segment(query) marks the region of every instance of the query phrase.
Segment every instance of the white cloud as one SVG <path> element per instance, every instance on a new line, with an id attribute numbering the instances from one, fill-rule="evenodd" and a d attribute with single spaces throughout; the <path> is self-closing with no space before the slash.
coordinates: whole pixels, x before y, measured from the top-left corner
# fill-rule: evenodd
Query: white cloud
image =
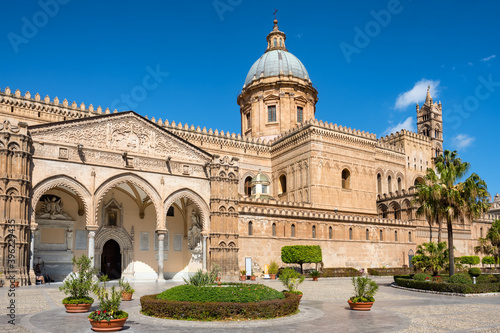
<path id="1" fill-rule="evenodd" d="M 473 63 L 472 62 L 468 62 L 469 67 L 470 66 L 473 66 Z"/>
<path id="2" fill-rule="evenodd" d="M 430 84 L 431 89 L 430 90 L 431 94 L 434 99 L 438 96 L 439 92 L 438 87 L 441 81 L 437 80 L 430 80 L 423 78 L 415 84 L 411 90 L 399 94 L 395 103 L 395 109 L 403 109 L 409 106 L 425 99 L 427 88 Z"/>
<path id="3" fill-rule="evenodd" d="M 480 60 L 483 62 L 487 62 L 497 57 L 496 56 L 494 53 L 493 55 L 486 57 Z"/>
<path id="4" fill-rule="evenodd" d="M 392 126 L 392 125 L 384 131 L 383 135 L 385 136 L 398 131 L 401 131 L 401 129 L 405 129 L 409 131 L 416 132 L 416 130 L 414 122 L 414 117 L 408 117 L 407 119 L 402 122 L 401 122 L 396 125 Z"/>
<path id="5" fill-rule="evenodd" d="M 475 140 L 475 138 L 470 136 L 467 134 L 458 134 L 451 139 L 451 144 L 453 148 L 460 149 L 464 149 L 470 146 Z"/>

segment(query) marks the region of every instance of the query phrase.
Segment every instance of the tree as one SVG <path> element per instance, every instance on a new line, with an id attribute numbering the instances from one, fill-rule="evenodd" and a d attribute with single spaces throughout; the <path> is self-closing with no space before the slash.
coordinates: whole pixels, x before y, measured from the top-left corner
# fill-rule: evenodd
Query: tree
<path id="1" fill-rule="evenodd" d="M 281 252 L 281 258 L 284 263 L 293 263 L 300 264 L 301 269 L 301 273 L 303 273 L 303 263 L 318 263 L 322 261 L 322 256 L 321 247 L 317 245 L 296 245 L 294 246 L 286 246 L 282 247 Z"/>
<path id="2" fill-rule="evenodd" d="M 495 220 L 494 222 L 488 231 L 485 238 L 485 241 L 481 241 L 482 239 L 480 238 L 480 246 L 488 240 L 491 245 L 491 252 L 484 254 L 489 254 L 493 255 L 496 259 L 496 262 L 499 262 L 500 258 L 500 220 Z M 485 246 L 487 250 L 488 249 L 487 245 L 482 245 Z"/>
<path id="3" fill-rule="evenodd" d="M 413 258 L 412 262 L 414 266 L 418 269 L 427 270 L 431 270 L 433 273 L 433 275 L 438 275 L 439 271 L 444 267 L 447 257 L 447 246 L 446 242 L 437 243 L 433 242 L 428 242 L 417 246 L 416 254 Z"/>
<path id="4" fill-rule="evenodd" d="M 439 197 L 440 189 L 438 185 L 434 184 L 428 185 L 428 181 L 432 182 L 434 177 L 428 172 L 425 177 L 426 183 L 418 183 L 416 186 L 416 190 L 415 199 L 412 201 L 417 204 L 418 208 L 416 212 L 417 216 L 425 216 L 429 224 L 429 228 L 430 234 L 429 242 L 432 242 L 432 226 L 434 222 L 438 222 L 438 243 L 442 242 L 441 241 L 441 221 L 439 217 Z"/>

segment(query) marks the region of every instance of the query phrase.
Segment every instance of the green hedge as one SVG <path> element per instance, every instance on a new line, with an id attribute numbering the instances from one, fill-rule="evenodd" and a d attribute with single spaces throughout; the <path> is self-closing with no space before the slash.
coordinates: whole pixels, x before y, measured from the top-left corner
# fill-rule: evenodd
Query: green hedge
<path id="1" fill-rule="evenodd" d="M 158 295 L 158 299 L 173 301 L 200 302 L 237 302 L 241 303 L 265 301 L 265 300 L 284 299 L 283 293 L 269 287 L 259 284 L 248 284 L 232 283 L 230 284 L 223 284 L 223 287 L 219 287 L 215 285 L 204 286 L 200 287 L 192 285 L 181 285 L 166 290 Z"/>
<path id="2" fill-rule="evenodd" d="M 475 293 L 483 293 L 500 292 L 500 283 L 493 283 L 469 284 L 443 283 L 416 281 L 408 278 L 394 277 L 396 284 L 403 287 L 441 292 L 458 293 L 468 294 Z"/>
<path id="3" fill-rule="evenodd" d="M 162 318 L 193 320 L 228 320 L 270 318 L 282 317 L 296 313 L 298 308 L 301 297 L 297 295 L 289 293 L 285 293 L 285 298 L 267 301 L 244 303 L 218 302 L 188 302 L 172 301 L 157 299 L 157 294 L 153 295 L 148 295 L 140 297 L 142 312 L 146 315 Z"/>
<path id="4" fill-rule="evenodd" d="M 343 267 L 341 268 L 324 268 L 321 277 L 348 277 L 359 276 L 363 275 L 360 271 L 354 268 L 350 267 Z"/>
<path id="5" fill-rule="evenodd" d="M 390 276 L 408 274 L 410 273 L 410 269 L 407 267 L 394 267 L 392 268 L 368 268 L 368 274 L 374 276 Z"/>
<path id="6" fill-rule="evenodd" d="M 460 261 L 462 264 L 475 265 L 479 264 L 480 262 L 480 258 L 477 256 L 462 256 L 461 258 L 460 256 Z"/>

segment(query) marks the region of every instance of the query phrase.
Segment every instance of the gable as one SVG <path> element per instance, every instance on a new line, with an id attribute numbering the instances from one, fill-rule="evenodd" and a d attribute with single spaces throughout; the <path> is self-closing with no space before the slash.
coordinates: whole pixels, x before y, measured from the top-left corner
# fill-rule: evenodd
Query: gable
<path id="1" fill-rule="evenodd" d="M 34 140 L 53 143 L 82 145 L 86 148 L 93 148 L 101 150 L 131 153 L 166 159 L 170 157 L 184 160 L 203 161 L 211 161 L 211 155 L 174 134 L 133 112 L 125 112 L 115 114 L 94 117 L 63 122 L 38 125 L 30 127 L 30 134 Z"/>

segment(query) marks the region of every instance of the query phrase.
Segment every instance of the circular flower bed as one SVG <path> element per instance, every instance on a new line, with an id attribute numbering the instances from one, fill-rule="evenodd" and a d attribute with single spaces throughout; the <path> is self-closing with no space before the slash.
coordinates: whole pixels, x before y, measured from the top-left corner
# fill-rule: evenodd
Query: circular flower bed
<path id="1" fill-rule="evenodd" d="M 220 287 L 212 285 L 200 287 L 189 285 L 182 285 L 167 290 L 159 294 L 142 296 L 141 300 L 142 314 L 163 318 L 191 320 L 228 320 L 274 318 L 290 315 L 297 312 L 301 296 L 289 293 L 283 293 L 259 284 L 250 285 L 244 284 L 225 284 Z"/>

